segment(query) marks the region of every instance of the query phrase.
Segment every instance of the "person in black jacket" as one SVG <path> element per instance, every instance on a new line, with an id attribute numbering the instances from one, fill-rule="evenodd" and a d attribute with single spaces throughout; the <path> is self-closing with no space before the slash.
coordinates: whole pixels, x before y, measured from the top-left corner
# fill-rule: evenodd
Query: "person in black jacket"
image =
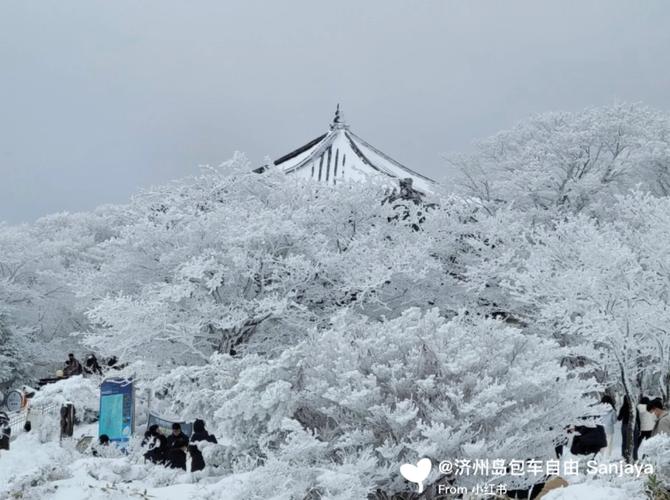
<path id="1" fill-rule="evenodd" d="M 82 365 L 75 357 L 73 353 L 69 353 L 67 361 L 65 362 L 65 366 L 63 370 L 63 374 L 67 377 L 75 375 L 81 375 L 83 371 Z"/>
<path id="2" fill-rule="evenodd" d="M 172 423 L 172 434 L 167 439 L 167 448 L 166 465 L 171 468 L 180 468 L 186 471 L 186 453 L 185 453 L 189 443 L 189 439 L 182 431 L 179 423 Z"/>
<path id="3" fill-rule="evenodd" d="M 100 456 L 100 453 L 104 447 L 109 447 L 110 443 L 110 437 L 106 434 L 101 434 L 98 439 L 98 443 L 91 445 L 91 454 L 96 457 Z"/>
<path id="4" fill-rule="evenodd" d="M 188 448 L 191 458 L 191 472 L 195 472 L 204 469 L 205 465 L 204 459 L 201 452 L 194 443 L 200 441 L 205 441 L 213 443 L 218 443 L 214 435 L 208 433 L 205 427 L 205 422 L 200 419 L 195 419 L 193 426 L 193 433 L 190 440 L 191 443 Z"/>
<path id="5" fill-rule="evenodd" d="M 102 370 L 95 355 L 90 353 L 86 360 L 83 368 L 86 374 L 93 374 L 102 375 Z"/>
<path id="6" fill-rule="evenodd" d="M 576 433 L 570 450 L 573 455 L 594 455 L 607 446 L 607 439 L 605 431 L 602 425 L 589 426 L 585 425 L 577 425 L 573 428 Z"/>
<path id="7" fill-rule="evenodd" d="M 11 428 L 10 424 L 10 420 L 7 414 L 3 410 L 0 414 L 0 450 L 9 450 L 10 448 Z"/>
<path id="8" fill-rule="evenodd" d="M 142 446 L 148 446 L 149 450 L 144 455 L 145 459 L 158 464 L 163 463 L 166 457 L 167 449 L 167 438 L 161 431 L 158 425 L 156 424 L 150 426 L 148 430 L 146 431 L 142 442 Z"/>

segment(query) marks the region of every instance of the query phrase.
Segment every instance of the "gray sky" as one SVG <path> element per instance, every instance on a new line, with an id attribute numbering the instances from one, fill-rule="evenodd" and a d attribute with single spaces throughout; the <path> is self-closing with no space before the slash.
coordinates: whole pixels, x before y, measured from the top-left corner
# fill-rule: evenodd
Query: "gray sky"
<path id="1" fill-rule="evenodd" d="M 199 164 L 218 164 L 239 149 L 257 164 L 267 155 L 276 158 L 325 131 L 339 101 L 354 132 L 410 167 L 438 179 L 449 174 L 439 155 L 468 149 L 473 141 L 508 127 L 532 113 L 553 110 L 575 110 L 618 100 L 639 101 L 670 111 L 670 1 L 558 1 L 339 0 L 332 2 L 309 0 L 226 1 L 120 0 L 1 0 L 0 5 L 0 221 L 28 221 L 50 212 L 86 210 L 103 203 L 125 201 L 140 188 L 196 172 Z"/>

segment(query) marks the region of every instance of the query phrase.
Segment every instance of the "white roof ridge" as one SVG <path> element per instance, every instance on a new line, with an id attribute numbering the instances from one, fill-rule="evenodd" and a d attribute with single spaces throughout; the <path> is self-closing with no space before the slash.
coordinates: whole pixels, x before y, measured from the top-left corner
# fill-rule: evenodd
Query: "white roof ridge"
<path id="1" fill-rule="evenodd" d="M 359 141 L 366 147 L 374 151 L 374 152 L 403 170 L 407 171 L 409 174 L 417 176 L 422 178 L 433 183 L 437 183 L 434 180 L 407 167 L 372 145 L 366 141 L 356 134 L 350 131 L 347 132 Z M 369 160 L 368 158 L 368 162 L 373 163 Z"/>
<path id="2" fill-rule="evenodd" d="M 286 173 L 294 171 L 300 168 L 311 161 L 316 157 L 318 157 L 334 142 L 335 136 L 343 129 L 334 129 L 329 131 L 323 139 L 313 147 L 311 153 L 305 158 L 295 165 L 285 170 Z"/>

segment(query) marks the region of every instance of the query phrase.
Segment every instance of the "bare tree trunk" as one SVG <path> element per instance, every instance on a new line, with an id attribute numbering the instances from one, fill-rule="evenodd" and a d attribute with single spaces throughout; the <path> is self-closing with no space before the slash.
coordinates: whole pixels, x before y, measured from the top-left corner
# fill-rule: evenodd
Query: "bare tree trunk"
<path id="1" fill-rule="evenodd" d="M 627 463 L 632 463 L 634 460 L 635 433 L 636 415 L 636 406 L 635 399 L 633 396 L 632 386 L 626 371 L 625 367 L 620 358 L 618 361 L 622 386 L 624 391 L 624 404 L 628 401 L 628 420 L 625 438 L 625 442 L 623 444 L 623 456 Z M 627 332 L 629 327 L 627 322 Z"/>
<path id="2" fill-rule="evenodd" d="M 635 432 L 636 416 L 635 405 L 631 397 L 627 396 L 630 402 L 628 409 L 628 418 L 626 438 L 624 445 L 624 452 L 623 450 L 624 458 L 627 463 L 632 463 L 634 460 Z"/>

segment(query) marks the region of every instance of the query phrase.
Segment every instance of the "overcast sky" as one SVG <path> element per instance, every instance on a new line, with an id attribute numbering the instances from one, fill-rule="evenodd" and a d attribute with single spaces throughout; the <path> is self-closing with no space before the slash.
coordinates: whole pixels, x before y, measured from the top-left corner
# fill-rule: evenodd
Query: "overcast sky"
<path id="1" fill-rule="evenodd" d="M 326 131 L 337 102 L 342 103 L 346 119 L 357 134 L 415 170 L 437 178 L 449 177 L 440 154 L 467 150 L 473 143 L 534 113 L 552 110 L 574 110 L 621 100 L 642 102 L 670 111 L 670 1 L 555 1 L 339 0 L 332 2 L 309 0 L 226 1 L 118 0 L 1 0 L 0 5 L 0 221 L 25 222 L 50 212 L 87 210 L 100 204 L 125 201 L 138 189 L 197 172 L 199 164 L 219 164 L 239 149 L 257 164 L 267 155 L 276 158 Z"/>

